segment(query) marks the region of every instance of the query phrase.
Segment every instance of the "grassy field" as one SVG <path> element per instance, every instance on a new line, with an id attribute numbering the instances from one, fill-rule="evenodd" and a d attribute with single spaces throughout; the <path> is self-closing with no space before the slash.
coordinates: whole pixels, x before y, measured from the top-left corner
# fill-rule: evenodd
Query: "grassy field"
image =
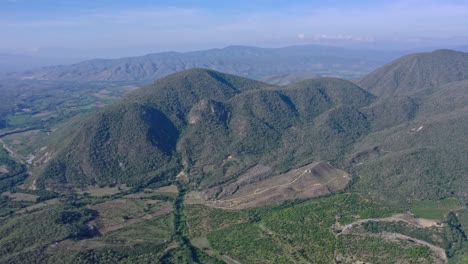
<path id="1" fill-rule="evenodd" d="M 456 198 L 448 198 L 446 199 L 434 201 L 430 200 L 414 201 L 412 204 L 412 211 L 416 217 L 431 219 L 443 220 L 451 210 L 461 209 L 462 205 Z"/>
<path id="2" fill-rule="evenodd" d="M 150 219 L 145 221 L 131 225 L 110 233 L 103 239 L 109 241 L 115 240 L 124 241 L 127 243 L 163 243 L 170 240 L 173 230 L 173 215 L 171 214 L 161 216 Z"/>
<path id="3" fill-rule="evenodd" d="M 88 194 L 91 196 L 96 197 L 110 196 L 116 194 L 117 194 L 128 189 L 129 188 L 125 185 L 121 185 L 123 186 L 105 187 L 91 187 L 86 190 L 78 192 L 78 193 L 83 194 L 87 193 Z"/>
<path id="4" fill-rule="evenodd" d="M 36 202 L 39 197 L 40 196 L 24 193 L 17 193 L 5 192 L 0 195 L 5 196 L 7 197 L 13 201 L 19 201 L 32 202 Z"/>
<path id="5" fill-rule="evenodd" d="M 142 222 L 146 218 L 152 218 L 149 214 L 166 208 L 171 206 L 171 204 L 163 201 L 150 200 L 142 201 L 144 200 L 126 199 L 117 199 L 89 206 L 87 207 L 98 212 L 99 217 L 92 221 L 92 224 L 96 225 L 100 229 L 102 233 L 105 233 L 120 229 L 138 222 Z"/>

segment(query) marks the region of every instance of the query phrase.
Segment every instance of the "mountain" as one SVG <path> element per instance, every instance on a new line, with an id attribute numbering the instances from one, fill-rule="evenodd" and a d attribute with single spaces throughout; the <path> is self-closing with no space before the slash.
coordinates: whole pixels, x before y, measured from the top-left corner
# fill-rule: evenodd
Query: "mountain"
<path id="1" fill-rule="evenodd" d="M 357 50 L 325 46 L 305 45 L 303 46 L 293 46 L 282 48 L 263 48 L 243 46 L 231 46 L 221 49 L 214 49 L 182 53 L 174 52 L 168 52 L 149 54 L 144 56 L 115 59 L 94 59 L 71 65 L 66 65 L 47 67 L 21 74 L 17 77 L 41 80 L 104 81 L 129 81 L 142 80 L 151 81 L 182 70 L 201 67 L 257 79 L 263 77 L 284 74 L 318 74 L 330 76 L 357 77 L 366 73 L 401 55 L 403 52 L 393 52 L 366 50 Z"/>
<path id="2" fill-rule="evenodd" d="M 463 200 L 467 199 L 463 173 L 466 145 L 456 143 L 463 141 L 463 134 L 468 125 L 466 93 L 466 81 L 455 82 L 398 96 L 377 98 L 351 82 L 335 78 L 317 78 L 279 87 L 231 75 L 203 69 L 192 69 L 168 76 L 130 94 L 117 103 L 98 111 L 68 132 L 55 131 L 56 146 L 47 149 L 42 158 L 38 159 L 39 171 L 37 181 L 39 187 L 57 188 L 92 185 L 121 184 L 140 186 L 174 180 L 176 176 L 187 178 L 195 189 L 207 190 L 206 197 L 212 199 L 224 194 L 223 190 L 238 189 L 242 184 L 233 183 L 246 177 L 254 181 L 274 176 L 315 162 L 326 161 L 362 178 L 355 186 L 372 194 L 397 202 L 414 199 L 442 198 L 455 195 Z M 404 184 L 405 188 L 387 192 L 396 184 Z M 399 164 L 407 164 L 401 172 Z M 250 170 L 265 172 L 252 174 Z"/>
<path id="3" fill-rule="evenodd" d="M 188 175 L 189 179 L 204 188 L 219 184 L 238 175 L 256 164 L 270 166 L 278 172 L 288 170 L 294 166 L 307 164 L 315 160 L 336 160 L 347 147 L 367 132 L 369 125 L 358 109 L 371 103 L 375 97 L 348 81 L 332 78 L 322 78 L 306 81 L 285 87 L 276 87 L 252 80 L 208 70 L 193 69 L 168 76 L 125 97 L 119 102 L 92 115 L 71 135 L 66 135 L 67 140 L 59 140 L 59 147 L 54 151 L 48 150 L 47 157 L 52 159 L 46 163 L 37 182 L 42 187 L 62 184 L 82 185 L 124 183 L 131 185 L 145 184 L 174 178 L 179 173 Z"/>
<path id="4" fill-rule="evenodd" d="M 368 75 L 357 82 L 362 87 L 379 96 L 387 96 L 398 95 L 424 88 L 434 87 L 451 82 L 468 79 L 468 53 L 461 52 L 450 50 L 437 50 L 432 52 L 418 53 L 405 56 L 390 63 L 372 72 Z"/>

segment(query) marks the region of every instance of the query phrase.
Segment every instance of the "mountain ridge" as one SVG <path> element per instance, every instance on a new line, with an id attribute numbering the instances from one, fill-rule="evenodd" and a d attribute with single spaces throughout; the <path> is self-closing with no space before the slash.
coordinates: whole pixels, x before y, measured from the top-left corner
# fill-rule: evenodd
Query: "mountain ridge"
<path id="1" fill-rule="evenodd" d="M 342 133 L 355 133 L 351 127 L 346 127 L 327 120 L 354 116 L 360 118 L 356 109 L 371 102 L 375 97 L 348 81 L 334 78 L 323 78 L 307 81 L 287 87 L 276 87 L 256 81 L 204 69 L 193 69 L 174 74 L 156 81 L 152 84 L 128 95 L 120 101 L 92 115 L 72 137 L 68 144 L 61 143 L 55 159 L 46 164 L 43 175 L 52 175 L 52 182 L 87 184 L 121 182 L 131 184 L 146 179 L 142 175 L 165 173 L 173 176 L 183 169 L 182 164 L 189 164 L 187 172 L 207 186 L 227 177 L 232 177 L 238 172 L 260 161 L 289 169 L 288 157 L 280 158 L 282 151 L 297 151 L 294 147 L 301 149 L 294 138 L 297 128 L 306 129 L 301 133 L 308 133 L 307 123 L 317 118 L 317 126 L 309 132 L 317 137 L 326 130 L 338 130 Z M 209 173 L 205 167 L 211 164 L 220 164 L 229 155 L 239 156 L 238 163 L 231 166 L 229 173 L 223 173 L 227 168 L 219 168 Z M 38 181 L 46 187 L 48 176 Z M 284 139 L 296 143 L 284 147 Z M 310 162 L 310 157 L 301 161 L 297 160 L 292 163 Z M 288 134 L 291 127 L 296 127 L 294 134 Z M 322 150 L 327 148 L 324 142 L 319 144 Z M 350 144 L 345 139 L 339 146 Z M 263 154 L 271 151 L 276 154 L 269 156 Z M 218 179 L 212 178 L 221 169 Z M 328 152 L 332 158 L 336 152 Z M 134 181 L 125 181 L 133 177 Z M 321 154 L 315 150 L 315 155 Z M 153 178 L 146 178 L 147 182 Z"/>
<path id="2" fill-rule="evenodd" d="M 372 72 L 365 77 L 357 81 L 357 84 L 377 95 L 382 96 L 386 96 L 399 95 L 425 88 L 434 87 L 448 83 L 468 79 L 468 53 L 445 49 L 441 49 L 431 52 L 417 53 L 404 56 Z"/>
<path id="3" fill-rule="evenodd" d="M 230 46 L 220 49 L 212 49 L 200 51 L 184 52 L 167 52 L 148 54 L 143 56 L 129 57 L 117 59 L 94 59 L 71 65 L 62 65 L 44 68 L 17 75 L 18 78 L 25 78 L 39 80 L 108 81 L 151 81 L 173 73 L 177 71 L 193 68 L 206 68 L 256 79 L 273 75 L 310 73 L 332 75 L 352 74 L 351 76 L 372 70 L 405 52 L 395 51 L 391 52 L 370 50 L 359 50 L 328 46 L 309 45 L 278 48 L 262 48 L 246 46 Z"/>

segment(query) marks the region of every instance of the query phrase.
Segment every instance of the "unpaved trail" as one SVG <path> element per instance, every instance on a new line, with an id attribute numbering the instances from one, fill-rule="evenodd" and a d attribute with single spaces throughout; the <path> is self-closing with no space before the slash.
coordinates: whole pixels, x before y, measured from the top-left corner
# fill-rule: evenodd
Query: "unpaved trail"
<path id="1" fill-rule="evenodd" d="M 441 227 L 443 226 L 438 224 L 438 221 L 434 220 L 419 218 L 415 218 L 410 215 L 406 214 L 396 214 L 394 215 L 389 217 L 383 218 L 372 218 L 359 220 L 346 225 L 342 228 L 342 232 L 346 232 L 345 233 L 349 230 L 353 228 L 353 226 L 359 225 L 368 222 L 372 221 L 379 222 L 397 222 L 402 221 L 410 225 L 412 225 L 421 228 L 434 227 Z"/>
<path id="2" fill-rule="evenodd" d="M 373 221 L 378 222 L 397 222 L 402 221 L 410 225 L 415 226 L 419 228 L 438 227 L 442 227 L 437 221 L 428 219 L 415 218 L 407 214 L 397 214 L 392 216 L 384 218 L 378 218 L 362 219 L 346 225 L 342 228 L 341 232 L 336 235 L 337 236 L 344 234 L 350 234 L 352 229 L 357 226 L 367 222 Z M 448 259 L 444 249 L 440 247 L 436 246 L 425 241 L 401 234 L 398 233 L 382 232 L 378 234 L 362 233 L 358 235 L 370 236 L 374 236 L 381 237 L 389 239 L 401 239 L 429 247 L 435 254 L 440 261 L 434 263 L 441 264 L 448 263 Z"/>
<path id="3" fill-rule="evenodd" d="M 242 263 L 238 261 L 227 255 L 223 255 L 222 258 L 225 261 L 229 263 L 237 264 L 241 264 Z"/>
<path id="4" fill-rule="evenodd" d="M 358 234 L 360 235 L 378 237 L 395 240 L 396 239 L 400 239 L 408 241 L 425 246 L 429 247 L 431 251 L 433 251 L 438 259 L 433 263 L 440 264 L 444 264 L 448 263 L 448 259 L 445 250 L 442 248 L 429 243 L 425 241 L 421 240 L 401 234 L 397 233 L 383 232 L 382 233 L 376 234 L 371 234 L 367 233 L 363 234 Z"/>
<path id="5" fill-rule="evenodd" d="M 24 163 L 24 162 L 14 151 L 10 149 L 4 141 L 0 138 L 0 142 L 3 146 L 4 149 L 14 158 L 22 163 Z"/>

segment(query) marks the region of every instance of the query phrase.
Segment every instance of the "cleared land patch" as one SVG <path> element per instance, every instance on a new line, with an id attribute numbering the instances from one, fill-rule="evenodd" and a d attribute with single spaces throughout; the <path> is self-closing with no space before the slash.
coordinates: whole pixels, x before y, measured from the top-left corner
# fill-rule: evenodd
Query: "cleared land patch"
<path id="1" fill-rule="evenodd" d="M 294 169 L 286 173 L 267 178 L 267 179 L 249 183 L 243 183 L 247 180 L 240 176 L 240 180 L 225 186 L 216 199 L 208 201 L 206 193 L 213 192 L 209 190 L 203 194 L 191 193 L 187 198 L 187 203 L 203 203 L 210 206 L 231 209 L 242 209 L 275 204 L 279 204 L 287 200 L 316 197 L 334 192 L 343 189 L 352 178 L 349 174 L 333 167 L 329 163 L 323 162 L 316 162 L 300 168 Z"/>
<path id="2" fill-rule="evenodd" d="M 154 189 L 146 189 L 142 192 L 135 193 L 129 194 L 124 196 L 124 198 L 139 199 L 149 198 L 157 196 L 164 196 L 168 197 L 173 198 L 175 199 L 178 193 L 178 191 L 177 186 L 173 185 L 169 185 L 171 186 L 166 186 Z"/>
<path id="3" fill-rule="evenodd" d="M 50 206 L 55 205 L 59 203 L 59 199 L 58 198 L 54 198 L 54 199 L 49 200 L 32 205 L 22 209 L 16 212 L 15 214 L 22 214 L 37 210 L 47 206 Z"/>
<path id="4" fill-rule="evenodd" d="M 123 190 L 125 190 L 129 188 L 125 185 L 121 185 L 123 186 L 107 187 L 101 187 L 103 188 L 97 187 L 89 187 L 88 189 L 81 191 L 80 191 L 76 193 L 82 194 L 87 193 L 91 196 L 97 197 L 108 196 L 113 195 L 119 193 Z"/>
<path id="5" fill-rule="evenodd" d="M 415 216 L 417 217 L 431 219 L 441 220 L 445 218 L 450 211 L 461 209 L 463 208 L 462 204 L 458 200 L 454 198 L 448 198 L 446 199 L 433 201 L 429 200 L 415 201 L 412 204 L 412 210 Z"/>
<path id="6" fill-rule="evenodd" d="M 30 194 L 22 193 L 17 193 L 5 192 L 0 195 L 5 196 L 9 198 L 13 201 L 19 201 L 32 202 L 36 202 L 39 197 L 40 196 Z"/>
<path id="7" fill-rule="evenodd" d="M 0 174 L 5 174 L 9 172 L 9 171 L 5 165 L 0 165 Z"/>
<path id="8" fill-rule="evenodd" d="M 177 186 L 173 185 L 168 185 L 170 186 L 166 186 L 158 188 L 154 190 L 155 192 L 166 193 L 173 193 L 177 194 L 179 192 Z"/>
<path id="9" fill-rule="evenodd" d="M 172 204 L 164 201 L 157 202 L 152 202 L 129 199 L 117 199 L 94 205 L 89 206 L 87 207 L 98 212 L 98 218 L 90 222 L 90 224 L 97 226 L 101 234 L 105 234 L 146 220 L 173 212 Z"/>
<path id="10" fill-rule="evenodd" d="M 343 234 L 349 233 L 351 229 L 364 223 L 371 222 L 371 221 L 376 222 L 397 222 L 401 221 L 406 223 L 420 228 L 435 227 L 443 227 L 442 223 L 435 220 L 430 219 L 416 218 L 408 214 L 396 214 L 389 217 L 382 218 L 378 218 L 362 219 L 340 227 L 342 229 L 341 232 Z"/>

